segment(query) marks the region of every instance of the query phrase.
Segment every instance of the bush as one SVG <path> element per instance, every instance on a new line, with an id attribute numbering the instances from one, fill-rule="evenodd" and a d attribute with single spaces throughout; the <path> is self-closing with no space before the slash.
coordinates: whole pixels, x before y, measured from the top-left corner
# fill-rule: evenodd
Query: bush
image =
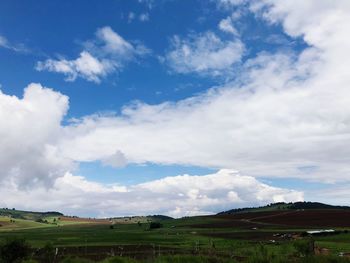
<path id="1" fill-rule="evenodd" d="M 349 259 L 336 256 L 309 256 L 301 259 L 300 260 L 301 263 L 349 263 L 350 261 Z"/>
<path id="2" fill-rule="evenodd" d="M 26 243 L 27 242 L 23 239 L 8 239 L 0 248 L 0 258 L 2 262 L 10 263 L 14 263 L 21 262 L 25 259 L 29 257 L 31 254 L 31 249 L 30 245 Z"/>
<path id="3" fill-rule="evenodd" d="M 39 218 L 35 221 L 39 223 L 44 223 L 44 220 L 41 218 Z"/>
<path id="4" fill-rule="evenodd" d="M 87 259 L 85 259 L 74 257 L 68 257 L 59 262 L 64 263 L 92 263 L 94 262 Z"/>
<path id="5" fill-rule="evenodd" d="M 161 226 L 163 225 L 159 222 L 151 222 L 149 226 L 149 229 L 155 229 L 163 227 Z"/>
<path id="6" fill-rule="evenodd" d="M 183 255 L 175 255 L 173 256 L 162 256 L 155 259 L 152 263 L 235 263 L 236 261 L 232 259 L 225 259 L 214 257 L 201 256 Z"/>
<path id="7" fill-rule="evenodd" d="M 301 256 L 305 256 L 312 255 L 314 252 L 313 240 L 307 239 L 305 240 L 298 240 L 293 243 L 294 248 L 298 251 Z"/>
<path id="8" fill-rule="evenodd" d="M 45 261 L 45 262 L 50 263 L 54 262 L 55 258 L 55 249 L 52 243 L 48 243 L 42 248 L 41 253 L 42 251 L 42 256 Z"/>
<path id="9" fill-rule="evenodd" d="M 137 263 L 140 262 L 133 259 L 125 257 L 111 257 L 113 258 L 109 258 L 103 261 L 102 263 Z"/>
<path id="10" fill-rule="evenodd" d="M 252 263 L 283 263 L 287 262 L 286 258 L 284 257 L 282 258 L 272 253 L 270 253 L 264 245 L 260 244 L 254 250 L 252 255 L 248 258 L 247 262 Z"/>

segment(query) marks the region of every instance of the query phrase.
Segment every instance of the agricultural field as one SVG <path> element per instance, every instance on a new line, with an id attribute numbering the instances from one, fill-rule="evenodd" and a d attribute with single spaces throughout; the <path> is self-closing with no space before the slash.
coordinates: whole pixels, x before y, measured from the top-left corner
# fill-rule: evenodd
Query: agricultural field
<path id="1" fill-rule="evenodd" d="M 143 217 L 108 219 L 95 219 L 61 216 L 43 216 L 40 220 L 46 223 L 39 223 L 35 221 L 26 219 L 14 219 L 8 216 L 0 216 L 0 242 L 5 242 L 9 240 L 24 239 L 33 251 L 32 258 L 41 262 L 45 262 L 43 248 L 49 245 L 55 250 L 55 262 L 59 262 L 69 255 L 96 261 L 101 261 L 114 256 L 142 261 L 163 259 L 167 263 L 172 258 L 180 257 L 179 262 L 184 262 L 184 257 L 190 257 L 193 262 L 199 258 L 204 262 L 209 258 L 216 259 L 209 262 L 248 262 L 252 258 L 266 257 L 269 261 L 280 259 L 284 262 L 298 262 L 309 255 L 320 258 L 333 257 L 337 260 L 347 260 L 347 254 L 350 250 L 350 234 L 347 230 L 350 222 L 350 211 L 345 209 L 275 210 L 267 211 L 263 208 L 262 211 L 248 211 L 236 213 L 222 213 L 218 215 L 180 218 L 172 219 L 165 217 Z M 334 233 L 315 235 L 308 235 L 306 231 L 326 229 L 332 228 Z"/>

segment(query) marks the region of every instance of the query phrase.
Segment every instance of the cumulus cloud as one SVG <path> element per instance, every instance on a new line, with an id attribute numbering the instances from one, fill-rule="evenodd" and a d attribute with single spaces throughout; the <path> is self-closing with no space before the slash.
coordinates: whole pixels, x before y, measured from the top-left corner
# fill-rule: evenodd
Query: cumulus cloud
<path id="1" fill-rule="evenodd" d="M 50 210 L 54 207 L 66 213 L 90 216 L 92 211 L 98 216 L 108 217 L 122 215 L 133 215 L 164 214 L 176 217 L 204 214 L 210 214 L 240 206 L 257 205 L 280 201 L 292 201 L 303 200 L 303 193 L 296 191 L 272 187 L 258 181 L 252 177 L 239 175 L 236 171 L 221 170 L 217 173 L 201 176 L 180 175 L 130 186 L 114 185 L 106 185 L 88 181 L 82 177 L 73 175 L 68 173 L 55 181 L 54 187 L 48 190 L 39 187 L 29 192 L 18 191 L 10 186 L 6 187 L 0 205 L 10 207 L 18 207 L 30 209 L 34 204 L 37 209 Z M 24 200 L 31 199 L 31 204 L 26 208 Z"/>
<path id="2" fill-rule="evenodd" d="M 118 150 L 115 154 L 107 156 L 106 158 L 102 159 L 102 164 L 106 166 L 109 166 L 117 168 L 126 166 L 127 164 L 127 159 L 123 153 L 119 151 Z"/>
<path id="3" fill-rule="evenodd" d="M 31 84 L 26 88 L 22 99 L 12 96 L 6 95 L 0 92 L 0 148 L 2 153 L 0 156 L 0 164 L 1 170 L 0 177 L 0 181 L 9 181 L 21 188 L 28 187 L 35 185 L 41 185 L 50 186 L 56 178 L 63 175 L 67 170 L 72 168 L 72 163 L 67 159 L 57 154 L 57 141 L 62 131 L 60 122 L 68 109 L 68 97 L 43 87 L 39 84 Z"/>
<path id="4" fill-rule="evenodd" d="M 66 180 L 87 180 L 71 175 L 62 177 L 65 171 L 72 171 L 71 164 L 88 161 L 100 161 L 106 165 L 118 165 L 122 163 L 144 163 L 194 165 L 206 167 L 239 169 L 247 178 L 258 177 L 295 177 L 310 180 L 348 184 L 350 177 L 350 152 L 349 137 L 350 133 L 349 54 L 350 40 L 348 32 L 350 3 L 343 1 L 252 1 L 248 8 L 258 17 L 268 23 L 280 23 L 291 38 L 303 38 L 307 46 L 303 51 L 279 51 L 275 53 L 262 52 L 242 64 L 240 77 L 224 86 L 214 88 L 200 95 L 174 103 L 167 102 L 156 105 L 149 105 L 141 102 L 125 106 L 121 114 L 113 116 L 94 115 L 85 117 L 72 124 L 61 126 L 60 122 L 68 107 L 67 97 L 36 85 L 28 87 L 22 99 L 0 93 L 1 139 L 0 146 L 5 154 L 0 157 L 3 178 L 13 178 L 19 182 L 47 182 L 67 184 Z M 192 181 L 184 176 L 176 179 L 179 185 L 192 185 L 181 192 L 170 178 L 130 187 L 116 186 L 120 195 L 126 196 L 131 193 L 143 193 L 131 197 L 138 201 L 127 209 L 143 212 L 135 207 L 148 207 L 144 192 L 155 200 L 166 200 L 170 188 L 177 189 L 180 195 L 175 207 L 159 207 L 169 214 L 187 214 L 214 211 L 214 207 L 224 208 L 224 202 L 214 203 L 218 200 L 245 201 L 245 196 L 233 184 L 229 190 L 220 184 L 217 189 L 222 189 L 223 195 L 217 196 L 203 186 L 215 183 L 206 176 L 202 185 L 199 177 Z M 175 39 L 173 54 L 167 58 L 174 62 L 173 69 L 182 72 L 214 72 L 232 64 L 231 57 L 221 62 L 221 50 L 230 50 L 229 43 L 218 38 L 214 33 L 209 32 L 189 39 Z M 91 203 L 91 209 L 113 206 L 116 199 L 96 198 L 96 203 Z M 87 182 L 90 197 L 97 191 L 111 191 L 111 187 Z M 267 191 L 266 200 L 290 200 L 281 192 Z M 102 39 L 102 52 L 111 53 L 112 48 Z M 224 176 L 219 173 L 215 178 L 228 184 Z M 82 201 L 75 195 L 77 208 Z M 121 45 L 124 54 L 129 45 Z M 230 180 L 237 183 L 236 177 L 230 175 Z M 122 49 L 112 49 L 117 54 Z M 252 187 L 257 194 L 259 187 Z M 207 62 L 206 57 L 211 57 L 212 61 Z M 119 37 L 109 41 L 120 41 Z M 204 53 L 203 60 L 199 55 Z"/>
<path id="5" fill-rule="evenodd" d="M 65 75 L 67 81 L 74 81 L 78 76 L 92 82 L 100 83 L 101 79 L 111 73 L 121 71 L 126 63 L 132 61 L 135 57 L 147 54 L 149 50 L 141 44 L 133 45 L 127 41 L 109 27 L 104 27 L 97 30 L 96 35 L 96 39 L 85 42 L 85 48 L 76 59 L 68 60 L 64 58 L 54 59 L 48 59 L 45 61 L 39 61 L 36 66 L 36 70 L 41 71 L 48 70 L 46 71 L 60 73 Z"/>
<path id="6" fill-rule="evenodd" d="M 178 36 L 174 36 L 172 40 L 171 48 L 165 56 L 165 60 L 166 62 L 174 72 L 181 73 L 195 73 L 218 76 L 228 72 L 231 66 L 238 62 L 240 62 L 244 51 L 244 45 L 239 39 L 229 40 L 226 41 L 219 38 L 215 33 L 209 31 L 203 34 L 191 35 L 187 38 L 183 39 Z"/>
<path id="7" fill-rule="evenodd" d="M 318 12 L 313 13 L 313 5 L 302 2 L 269 2 L 267 8 L 253 4 L 250 8 L 259 16 L 270 23 L 281 23 L 291 37 L 303 37 L 309 47 L 300 52 L 282 51 L 275 53 L 262 52 L 256 57 L 248 60 L 242 65 L 240 78 L 222 87 L 218 87 L 198 96 L 174 103 L 164 103 L 157 105 L 149 105 L 140 103 L 124 107 L 121 115 L 113 117 L 99 116 L 87 116 L 74 126 L 66 127 L 67 133 L 74 134 L 61 142 L 61 151 L 71 158 L 82 161 L 87 160 L 98 160 L 121 150 L 131 163 L 141 163 L 150 162 L 164 164 L 175 164 L 233 168 L 254 176 L 268 176 L 291 177 L 332 182 L 350 179 L 348 165 L 350 153 L 348 148 L 350 103 L 349 98 L 348 50 L 350 39 L 347 34 L 348 4 L 322 4 L 318 1 L 313 4 L 319 7 Z M 207 65 L 207 58 L 211 55 L 216 58 L 218 52 L 210 51 L 211 44 L 205 49 L 203 43 L 220 41 L 211 32 L 190 42 L 179 39 L 175 40 L 177 48 L 167 58 L 174 61 L 173 68 L 181 72 L 216 70 L 226 63 L 216 63 L 220 59 L 212 59 Z M 306 171 L 301 168 L 308 166 L 317 167 L 312 171 Z M 209 54 L 200 56 L 202 48 Z M 307 16 L 307 12 L 315 14 Z"/>

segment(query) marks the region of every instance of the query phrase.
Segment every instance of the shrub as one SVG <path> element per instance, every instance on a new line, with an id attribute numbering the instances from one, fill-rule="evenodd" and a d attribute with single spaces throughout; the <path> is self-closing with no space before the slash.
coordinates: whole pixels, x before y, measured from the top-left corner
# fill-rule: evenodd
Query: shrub
<path id="1" fill-rule="evenodd" d="M 109 258 L 103 261 L 102 263 L 137 263 L 140 262 L 133 259 L 125 257 L 111 257 L 113 258 Z"/>
<path id="2" fill-rule="evenodd" d="M 252 255 L 251 254 L 247 260 L 247 262 L 252 263 L 283 263 L 287 262 L 286 257 L 282 258 L 272 253 L 270 253 L 264 245 L 261 244 L 255 248 Z"/>
<path id="3" fill-rule="evenodd" d="M 94 262 L 87 259 L 80 258 L 74 257 L 68 257 L 59 262 L 64 263 L 92 263 Z"/>
<path id="4" fill-rule="evenodd" d="M 29 257 L 31 253 L 31 247 L 26 242 L 24 239 L 8 239 L 0 248 L 0 257 L 3 262 L 10 263 L 15 263 L 20 262 Z"/>
<path id="5" fill-rule="evenodd" d="M 300 260 L 301 263 L 349 263 L 350 261 L 349 259 L 345 258 L 343 258 L 335 256 L 310 256 L 302 258 Z"/>
<path id="6" fill-rule="evenodd" d="M 236 261 L 232 259 L 226 259 L 214 257 L 201 256 L 183 255 L 175 255 L 173 256 L 162 256 L 155 259 L 152 263 L 235 263 Z"/>
<path id="7" fill-rule="evenodd" d="M 307 239 L 305 240 L 298 240 L 293 243 L 294 248 L 298 251 L 301 256 L 305 256 L 312 255 L 314 253 L 313 248 L 314 250 L 313 241 L 314 240 Z"/>
<path id="8" fill-rule="evenodd" d="M 50 263 L 54 262 L 55 258 L 55 249 L 52 243 L 46 243 L 46 244 L 42 249 L 42 255 L 45 262 Z"/>
<path id="9" fill-rule="evenodd" d="M 149 229 L 155 229 L 163 227 L 161 226 L 163 225 L 159 222 L 150 222 Z"/>

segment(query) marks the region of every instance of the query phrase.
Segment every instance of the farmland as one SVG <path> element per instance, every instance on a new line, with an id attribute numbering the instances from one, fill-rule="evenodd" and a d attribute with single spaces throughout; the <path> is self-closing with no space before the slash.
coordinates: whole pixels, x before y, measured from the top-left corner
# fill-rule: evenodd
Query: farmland
<path id="1" fill-rule="evenodd" d="M 58 262 L 67 256 L 71 255 L 95 261 L 101 261 L 113 256 L 117 256 L 142 261 L 149 261 L 164 260 L 161 262 L 192 262 L 199 259 L 203 262 L 210 259 L 215 260 L 209 262 L 251 262 L 252 258 L 264 257 L 270 261 L 283 262 L 301 262 L 309 254 L 320 260 L 332 258 L 346 262 L 346 253 L 350 251 L 350 235 L 348 231 L 350 219 L 350 211 L 346 209 L 309 209 L 269 210 L 263 209 L 249 212 L 229 213 L 209 216 L 189 217 L 174 219 L 158 217 L 143 217 L 108 219 L 94 219 L 60 216 L 55 217 L 51 216 L 41 218 L 46 223 L 40 223 L 26 219 L 12 219 L 2 216 L 0 220 L 0 241 L 4 242 L 15 239 L 25 239 L 33 251 L 32 258 L 44 263 L 42 248 L 49 244 L 55 249 L 56 257 L 54 262 Z M 305 232 L 309 230 L 316 230 L 330 228 L 336 230 L 333 234 L 309 236 Z M 160 222 L 157 227 L 150 229 L 151 222 Z M 187 256 L 192 261 L 185 261 Z M 310 244 L 315 247 L 310 250 Z M 178 261 L 173 261 L 178 257 Z"/>

